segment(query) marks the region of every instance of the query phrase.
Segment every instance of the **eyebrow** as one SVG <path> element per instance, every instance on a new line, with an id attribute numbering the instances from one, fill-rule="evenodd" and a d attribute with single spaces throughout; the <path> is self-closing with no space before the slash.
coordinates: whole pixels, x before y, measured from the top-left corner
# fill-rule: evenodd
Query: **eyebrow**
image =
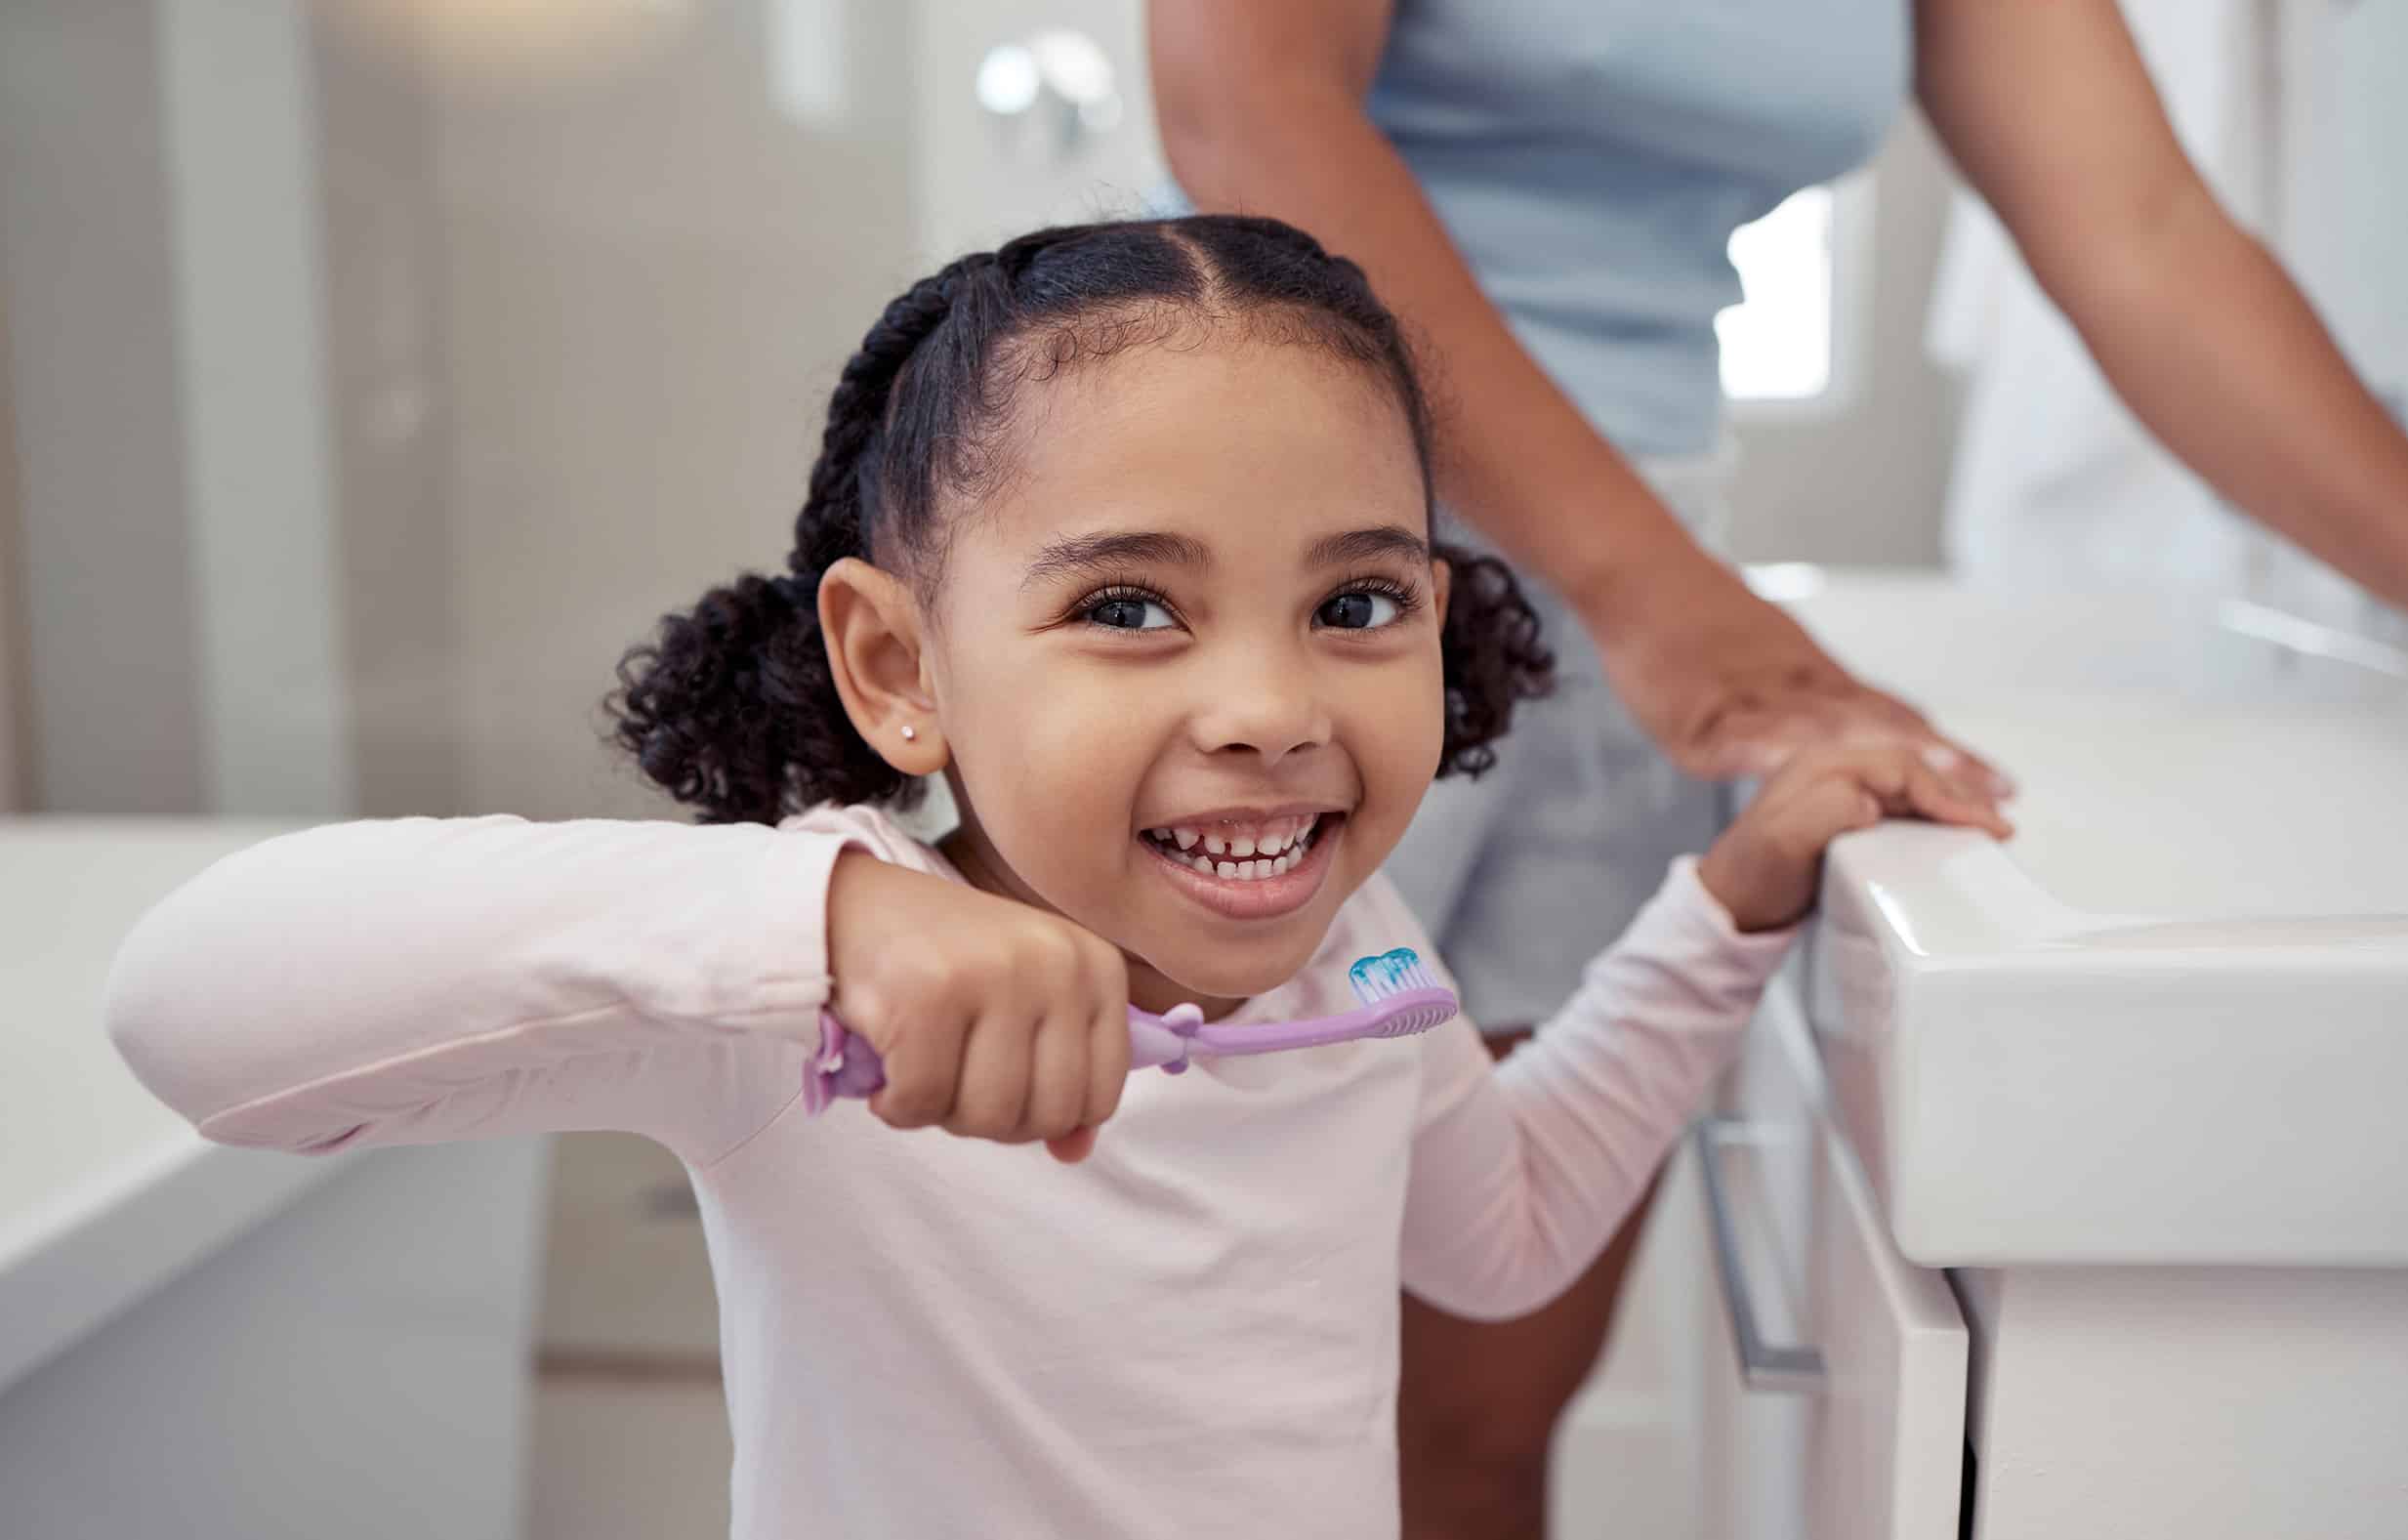
<path id="1" fill-rule="evenodd" d="M 1209 546 L 1188 536 L 1157 531 L 1106 531 L 1053 540 L 1040 549 L 1024 572 L 1021 589 L 1069 577 L 1093 576 L 1125 566 L 1169 565 L 1207 570 L 1215 564 Z M 1432 558 L 1429 541 L 1401 525 L 1386 524 L 1336 533 L 1317 541 L 1305 553 L 1306 565 L 1318 567 L 1395 558 L 1426 562 Z"/>
<path id="2" fill-rule="evenodd" d="M 1164 532 L 1107 531 L 1054 540 L 1043 546 L 1029 563 L 1021 585 L 1022 589 L 1067 576 L 1095 575 L 1118 567 L 1137 565 L 1174 565 L 1208 569 L 1214 562 L 1205 543 L 1186 536 Z"/>
<path id="3" fill-rule="evenodd" d="M 1425 537 L 1397 524 L 1385 524 L 1333 534 L 1314 543 L 1306 554 L 1307 564 L 1314 566 L 1348 564 L 1397 557 L 1426 563 L 1431 558 L 1431 547 Z"/>

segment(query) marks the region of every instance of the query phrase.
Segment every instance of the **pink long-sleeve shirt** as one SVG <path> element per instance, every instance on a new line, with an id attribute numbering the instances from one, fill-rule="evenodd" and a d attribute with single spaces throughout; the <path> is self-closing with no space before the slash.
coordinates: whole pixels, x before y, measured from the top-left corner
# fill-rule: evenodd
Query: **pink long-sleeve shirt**
<path id="1" fill-rule="evenodd" d="M 276 839 L 227 859 L 158 905 L 124 943 L 111 983 L 108 1029 L 143 1082 L 217 1141 L 301 1151 L 568 1129 L 632 1129 L 666 1144 L 691 1171 L 720 1290 L 736 1536 L 1387 1537 L 1397 1531 L 1394 1436 L 1398 1285 L 1462 1315 L 1507 1317 L 1546 1303 L 1594 1259 L 1733 1052 L 1787 934 L 1739 935 L 1685 862 L 1538 1039 L 1497 1067 L 1467 1020 L 1420 1036 L 1199 1063 L 1183 1076 L 1138 1073 L 1089 1161 L 880 1124 L 857 1103 L 807 1118 L 798 1092 L 829 982 L 824 908 L 831 867 L 845 847 L 959 880 L 944 859 L 873 810 L 829 808 L 769 827 L 477 819 L 360 822 Z M 1231 1019 L 1276 1020 L 1348 1009 L 1349 960 L 1428 939 L 1385 880 L 1349 898 L 1309 967 Z"/>

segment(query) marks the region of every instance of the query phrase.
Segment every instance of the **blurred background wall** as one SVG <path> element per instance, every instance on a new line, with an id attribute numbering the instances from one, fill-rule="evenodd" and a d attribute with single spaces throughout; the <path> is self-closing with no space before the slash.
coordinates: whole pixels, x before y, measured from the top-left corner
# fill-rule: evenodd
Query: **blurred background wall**
<path id="1" fill-rule="evenodd" d="M 0 319 L 5 319 L 7 638 L 15 795 L 27 808 L 101 812 L 659 812 L 663 807 L 597 744 L 612 662 L 659 614 L 739 568 L 778 562 L 834 370 L 881 303 L 942 254 L 1032 221 L 1134 210 L 1158 175 L 1132 0 L 949 8 L 837 0 L 715 4 L 328 0 L 17 0 L 0 11 Z M 1936 561 L 1953 395 L 1917 342 L 1949 182 L 1925 133 L 1904 127 L 1871 175 L 1873 264 L 1856 390 L 1833 411 L 1742 421 L 1736 555 L 1917 564 Z M 1068 20 L 1099 38 L 1116 70 L 1111 115 L 1068 149 L 1041 144 L 1051 126 L 1001 121 L 973 87 L 991 45 Z"/>
<path id="2" fill-rule="evenodd" d="M 913 142 L 908 9 L 859 1 L 585 8 L 613 27 L 483 33 L 461 6 L 431 30 L 379 8 L 219 0 L 21 0 L 0 11 L 0 308 L 8 321 L 12 524 L 23 800 L 38 809 L 114 812 L 621 812 L 657 808 L 595 745 L 612 661 L 655 615 L 741 566 L 776 563 L 813 445 L 813 420 L 850 343 L 909 271 Z"/>

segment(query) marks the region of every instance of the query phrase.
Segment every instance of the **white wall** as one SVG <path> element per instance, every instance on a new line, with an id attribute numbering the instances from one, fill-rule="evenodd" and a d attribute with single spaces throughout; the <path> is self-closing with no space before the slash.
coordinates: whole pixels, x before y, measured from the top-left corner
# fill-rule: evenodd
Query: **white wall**
<path id="1" fill-rule="evenodd" d="M 32 792 L 43 806 L 101 812 L 343 812 L 350 804 L 349 751 L 332 617 L 332 514 L 325 475 L 311 100 L 297 0 L 30 0 L 0 13 L 0 304 L 5 313 L 15 430 Z"/>
<path id="2" fill-rule="evenodd" d="M 338 528 L 329 462 L 324 222 L 319 204 L 317 85 L 308 53 L 309 15 L 298 0 L 173 0 L 158 7 L 160 132 L 167 193 L 175 372 L 184 473 L 180 509 L 187 530 L 208 810 L 228 814 L 345 814 L 354 807 L 351 724 L 339 637 Z"/>
<path id="3" fill-rule="evenodd" d="M 18 470 L 7 360 L 5 305 L 0 303 L 0 815 L 20 811 L 24 797 L 20 757 L 26 738 L 21 722 L 24 690 L 21 676 L 24 645 L 20 624 L 21 602 L 18 593 Z"/>
<path id="4" fill-rule="evenodd" d="M 111 812 L 198 812 L 208 796 L 187 524 L 181 515 L 185 477 L 159 78 L 159 46 L 152 0 L 22 0 L 0 8 L 0 287 L 15 423 L 25 718 L 32 729 L 26 794 L 37 805 Z"/>
<path id="5" fill-rule="evenodd" d="M 316 71 L 325 83 L 326 189 L 351 692 L 357 720 L 361 807 L 369 812 L 506 811 L 542 817 L 669 811 L 602 742 L 602 701 L 619 654 L 659 617 L 742 568 L 782 564 L 834 373 L 875 312 L 908 277 L 910 104 L 901 13 L 869 0 L 769 0 L 676 12 L 604 60 L 570 68 L 398 50 L 390 35 L 334 24 L 316 30 Z M 841 85 L 837 95 L 796 93 L 796 68 Z"/>
<path id="6" fill-rule="evenodd" d="M 599 51 L 572 49 L 600 13 L 553 6 L 554 47 L 455 5 L 436 35 L 392 22 L 396 8 L 301 0 L 27 0 L 0 9 L 0 304 L 13 412 L 32 804 L 93 812 L 661 812 L 601 744 L 597 708 L 621 649 L 715 580 L 783 562 L 828 386 L 869 318 L 909 277 L 913 101 L 907 9 L 873 0 L 776 0 L 630 11 Z"/>
<path id="7" fill-rule="evenodd" d="M 2298 276 L 2362 375 L 2397 415 L 2408 418 L 2408 6 L 2373 2 L 2339 8 L 2324 0 L 2284 0 L 2283 188 L 2279 218 L 2284 249 Z"/>
<path id="8" fill-rule="evenodd" d="M 597 710 L 619 653 L 660 615 L 743 568 L 782 565 L 836 371 L 881 307 L 909 280 L 912 81 L 905 65 L 905 8 L 850 0 L 834 37 L 851 89 L 837 116 L 793 117 L 774 67 L 790 54 L 769 46 L 779 3 L 692 8 L 683 31 L 607 81 L 517 81 L 508 96 L 438 84 L 432 104 L 443 366 L 429 382 L 448 418 L 438 508 L 448 559 L 460 807 L 541 815 L 663 810 L 615 758 L 600 751 Z"/>

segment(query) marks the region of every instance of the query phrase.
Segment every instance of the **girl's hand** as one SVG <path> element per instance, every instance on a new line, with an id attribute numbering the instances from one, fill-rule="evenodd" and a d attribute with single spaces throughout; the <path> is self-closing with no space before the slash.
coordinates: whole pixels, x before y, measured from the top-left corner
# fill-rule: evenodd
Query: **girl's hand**
<path id="1" fill-rule="evenodd" d="M 1117 948 L 1064 919 L 969 887 L 850 852 L 840 856 L 831 882 L 827 924 L 834 1011 L 881 1055 L 887 1083 L 867 1103 L 874 1114 L 897 1129 L 937 1125 L 957 1135 L 1016 1143 L 1043 1140 L 1057 1159 L 1078 1161 L 1091 1152 L 1097 1128 L 1115 1110 L 1130 1068 L 1127 968 Z"/>
<path id="2" fill-rule="evenodd" d="M 1796 922 L 1813 905 L 1824 850 L 1836 835 L 1874 824 L 1886 816 L 1918 816 L 1938 822 L 1978 827 L 2003 840 L 2014 833 L 1986 783 L 1973 780 L 1976 769 L 1953 774 L 1936 769 L 1925 752 L 1899 745 L 1809 748 L 1793 756 L 1710 849 L 1697 867 L 1699 878 L 1743 932 L 1775 929 Z"/>

